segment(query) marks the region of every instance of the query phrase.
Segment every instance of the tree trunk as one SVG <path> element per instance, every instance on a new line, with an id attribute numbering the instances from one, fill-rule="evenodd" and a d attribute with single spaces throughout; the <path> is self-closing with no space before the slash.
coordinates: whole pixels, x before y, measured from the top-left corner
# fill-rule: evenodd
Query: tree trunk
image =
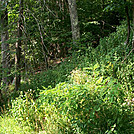
<path id="1" fill-rule="evenodd" d="M 19 90 L 21 78 L 21 52 L 22 38 L 22 28 L 23 22 L 22 24 L 23 14 L 23 0 L 19 0 L 19 14 L 18 27 L 17 32 L 18 30 L 18 42 L 16 44 L 16 52 L 15 61 L 16 69 L 15 84 L 15 90 Z"/>
<path id="2" fill-rule="evenodd" d="M 2 41 L 1 46 L 1 54 L 2 70 L 2 76 L 1 80 L 3 81 L 3 85 L 7 86 L 6 87 L 5 89 L 7 90 L 9 83 L 9 76 L 8 76 L 10 72 L 9 69 L 10 71 L 10 57 L 9 48 L 9 44 L 7 42 L 9 38 L 8 33 L 8 15 L 7 6 L 7 2 L 2 0 L 0 1 L 2 5 L 0 6 L 2 6 L 1 21 L 1 29 L 2 27 L 1 34 L 1 43 Z"/>
<path id="3" fill-rule="evenodd" d="M 133 50 L 134 48 L 134 0 L 133 1 L 132 5 L 133 3 L 132 7 L 133 15 L 133 20 L 132 18 L 133 22 L 133 33 L 132 46 Z"/>
<path id="4" fill-rule="evenodd" d="M 125 45 L 128 45 L 130 36 L 130 20 L 128 6 L 126 0 L 124 0 L 125 4 L 125 9 L 127 20 L 128 29 L 127 32 L 127 38 L 125 42 Z"/>
<path id="5" fill-rule="evenodd" d="M 70 15 L 71 25 L 72 31 L 72 35 L 73 43 L 75 46 L 77 42 L 80 38 L 80 32 L 78 22 L 78 18 L 77 9 L 76 0 L 68 0 Z"/>

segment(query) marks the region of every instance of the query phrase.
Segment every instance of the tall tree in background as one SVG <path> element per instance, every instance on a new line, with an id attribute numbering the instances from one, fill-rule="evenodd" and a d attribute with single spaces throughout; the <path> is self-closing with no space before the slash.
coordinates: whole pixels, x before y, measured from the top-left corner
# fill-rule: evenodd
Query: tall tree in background
<path id="1" fill-rule="evenodd" d="M 127 19 L 127 28 L 128 26 L 127 33 L 127 38 L 125 42 L 125 46 L 126 45 L 129 43 L 130 33 L 130 22 L 129 9 L 127 3 L 127 2 L 128 1 L 124 0 L 125 7 L 125 11 Z"/>
<path id="2" fill-rule="evenodd" d="M 77 9 L 76 0 L 68 0 L 69 7 L 70 17 L 71 22 L 72 32 L 73 44 L 75 45 L 77 40 L 81 39 L 80 38 L 80 31 L 78 23 L 78 18 Z"/>
<path id="3" fill-rule="evenodd" d="M 133 4 L 132 2 L 132 6 L 133 16 L 132 14 L 133 18 L 133 33 L 132 46 L 134 50 L 134 0 L 132 0 Z"/>
<path id="4" fill-rule="evenodd" d="M 18 90 L 20 86 L 21 76 L 21 52 L 22 38 L 22 30 L 23 26 L 22 28 L 23 23 L 22 19 L 23 21 L 23 0 L 19 0 L 19 14 L 18 27 L 17 32 L 18 30 L 18 40 L 16 44 L 16 50 L 15 61 L 16 69 L 15 84 L 15 90 Z"/>
<path id="5" fill-rule="evenodd" d="M 6 85 L 6 88 L 4 89 L 7 89 L 9 82 L 9 78 L 8 74 L 11 72 L 9 72 L 10 68 L 9 70 L 10 66 L 10 57 L 9 48 L 9 44 L 7 42 L 9 38 L 8 33 L 8 18 L 7 3 L 9 3 L 5 0 L 1 0 L 0 3 L 1 1 L 1 10 L 2 8 L 1 13 L 1 55 L 2 59 L 1 57 L 2 69 L 2 80 L 4 85 Z"/>

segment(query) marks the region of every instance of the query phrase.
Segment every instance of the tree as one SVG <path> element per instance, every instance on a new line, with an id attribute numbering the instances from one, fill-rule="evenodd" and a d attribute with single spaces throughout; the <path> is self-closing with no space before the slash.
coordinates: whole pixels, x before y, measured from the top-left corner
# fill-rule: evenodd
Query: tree
<path id="1" fill-rule="evenodd" d="M 128 1 L 124 0 L 125 7 L 125 11 L 127 19 L 127 24 L 128 28 L 127 31 L 127 38 L 125 42 L 125 46 L 126 45 L 129 43 L 130 33 L 130 21 L 129 12 L 128 8 L 129 10 L 127 3 L 127 2 Z"/>
<path id="2" fill-rule="evenodd" d="M 23 0 L 19 0 L 19 15 L 18 26 L 18 30 L 17 28 L 18 34 L 17 32 L 18 36 L 18 40 L 16 44 L 16 52 L 15 61 L 16 69 L 15 84 L 15 89 L 18 90 L 20 86 L 21 76 L 21 71 L 20 73 L 21 69 L 21 52 L 22 38 L 22 32 L 23 26 L 22 28 L 23 23 L 22 25 L 23 13 Z"/>
<path id="3" fill-rule="evenodd" d="M 2 8 L 1 13 L 1 43 L 2 41 L 1 46 L 1 55 L 2 59 L 1 57 L 2 69 L 2 77 L 3 85 L 6 85 L 6 89 L 5 87 L 6 91 L 9 84 L 9 78 L 10 70 L 9 72 L 10 68 L 10 57 L 9 48 L 9 44 L 7 42 L 9 38 L 8 33 L 8 15 L 7 6 L 7 2 L 6 0 L 2 0 L 0 1 L 1 3 L 1 10 Z"/>
<path id="4" fill-rule="evenodd" d="M 133 17 L 133 37 L 132 44 L 133 50 L 134 48 L 134 0 L 131 2 L 133 2 L 132 5 Z"/>
<path id="5" fill-rule="evenodd" d="M 77 9 L 76 0 L 68 0 L 69 7 L 70 17 L 71 22 L 72 34 L 73 44 L 76 45 L 76 40 L 77 42 L 80 38 L 80 32 L 78 22 L 78 18 Z"/>

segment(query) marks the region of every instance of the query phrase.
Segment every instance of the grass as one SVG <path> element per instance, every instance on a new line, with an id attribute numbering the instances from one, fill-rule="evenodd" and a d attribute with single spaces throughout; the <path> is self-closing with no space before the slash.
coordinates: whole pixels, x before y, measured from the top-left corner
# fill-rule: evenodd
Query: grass
<path id="1" fill-rule="evenodd" d="M 8 116 L 3 116 L 5 117 L 0 117 L 0 134 L 30 134 L 35 133 L 29 130 L 31 129 L 27 126 L 24 127 L 23 124 L 18 123 L 15 119 L 15 118 Z"/>

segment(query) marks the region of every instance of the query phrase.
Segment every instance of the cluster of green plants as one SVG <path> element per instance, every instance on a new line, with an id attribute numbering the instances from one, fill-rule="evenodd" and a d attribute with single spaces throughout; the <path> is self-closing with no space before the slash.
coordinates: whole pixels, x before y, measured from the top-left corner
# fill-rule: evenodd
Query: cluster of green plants
<path id="1" fill-rule="evenodd" d="M 132 125 L 133 117 L 132 112 L 133 109 L 131 104 L 133 104 L 132 99 L 124 90 L 125 90 L 117 80 L 110 77 L 106 77 L 102 76 L 98 69 L 100 67 L 97 63 L 93 66 L 88 68 L 84 68 L 84 70 L 74 70 L 71 75 L 71 79 L 70 79 L 69 83 L 62 83 L 56 86 L 55 88 L 47 90 L 41 92 L 40 96 L 40 100 L 44 102 L 42 106 L 46 109 L 47 106 L 48 108 L 45 115 L 49 122 L 52 117 L 52 125 L 55 121 L 61 131 L 72 133 L 114 133 L 128 133 L 132 132 L 133 128 L 133 123 Z M 124 104 L 125 99 L 129 96 L 131 105 Z M 55 114 L 59 116 L 55 120 Z M 53 111 L 51 109 L 54 107 Z M 51 113 L 53 114 L 48 114 Z"/>
<path id="2" fill-rule="evenodd" d="M 4 117 L 0 117 L 0 133 L 2 134 L 6 134 L 4 133 L 9 134 L 31 134 L 32 132 L 31 130 L 30 132 L 30 127 L 27 126 L 23 127 L 25 126 L 21 127 L 23 126 L 17 122 L 19 121 L 17 121 L 13 118 L 5 115 Z"/>
<path id="3" fill-rule="evenodd" d="M 117 27 L 117 31 L 109 35 L 109 37 L 106 37 L 100 40 L 100 45 L 96 48 L 95 49 L 90 46 L 87 48 L 88 47 L 83 47 L 84 45 L 82 44 L 78 46 L 79 50 L 75 52 L 75 54 L 71 57 L 65 60 L 65 62 L 62 62 L 55 67 L 48 70 L 44 72 L 38 73 L 36 75 L 32 75 L 29 82 L 27 82 L 24 87 L 22 84 L 22 88 L 25 87 L 30 88 L 34 90 L 37 90 L 37 88 L 41 89 L 43 84 L 43 86 L 47 87 L 50 85 L 53 87 L 60 82 L 63 82 L 67 80 L 68 75 L 70 75 L 71 70 L 75 69 L 76 68 L 82 68 L 88 66 L 90 65 L 88 64 L 94 64 L 97 62 L 101 64 L 103 72 L 104 72 L 103 75 L 113 76 L 115 78 L 123 82 L 122 79 L 123 76 L 128 81 L 125 83 L 131 83 L 133 86 L 133 62 L 134 60 L 133 53 L 130 54 L 128 58 L 127 57 L 123 64 L 122 62 L 131 50 L 130 42 L 129 46 L 125 46 L 124 43 L 126 39 L 126 29 L 126 25 L 124 22 L 121 26 Z M 110 63 L 114 67 L 112 68 L 107 71 L 105 71 L 105 65 Z M 130 76 L 127 78 L 125 77 Z"/>
<path id="4" fill-rule="evenodd" d="M 13 132 L 18 133 L 24 130 L 24 133 L 34 133 L 59 134 L 68 133 L 87 134 L 92 133 L 105 134 L 130 134 L 134 133 L 134 115 L 133 111 L 134 105 L 134 96 L 133 92 L 134 86 L 134 58 L 132 52 L 125 60 L 125 58 L 131 50 L 131 46 L 125 47 L 123 43 L 126 37 L 123 33 L 127 30 L 125 25 L 121 25 L 117 30 L 117 32 L 111 34 L 107 37 L 101 39 L 99 46 L 95 49 L 90 47 L 86 50 L 82 49 L 76 52 L 75 55 L 63 62 L 55 68 L 49 70 L 35 75 L 31 77 L 27 83 L 22 84 L 23 88 L 20 96 L 12 100 L 8 107 L 7 113 L 3 113 L 0 123 L 0 128 L 1 132 L 6 133 L 10 133 L 11 123 L 14 125 L 21 124 L 19 128 L 14 127 Z M 9 124 L 4 128 L 6 129 L 2 129 L 5 118 L 10 121 L 5 123 Z"/>
<path id="5" fill-rule="evenodd" d="M 103 71 L 100 71 L 102 67 L 97 63 L 86 68 L 73 70 L 68 78 L 68 81 L 57 84 L 54 88 L 50 87 L 46 88 L 44 86 L 44 90 L 40 90 L 38 98 L 34 99 L 32 90 L 28 92 L 22 93 L 16 100 L 12 101 L 11 109 L 9 109 L 10 116 L 14 117 L 20 123 L 31 128 L 38 133 L 40 131 L 46 133 L 78 133 L 82 134 L 89 133 L 124 133 L 124 134 L 128 133 L 132 133 L 134 129 L 133 126 L 133 108 L 134 102 L 131 92 L 124 88 L 122 84 L 116 79 L 112 77 L 103 75 Z M 106 69 L 111 69 L 111 63 L 107 64 L 109 65 L 105 65 Z"/>

